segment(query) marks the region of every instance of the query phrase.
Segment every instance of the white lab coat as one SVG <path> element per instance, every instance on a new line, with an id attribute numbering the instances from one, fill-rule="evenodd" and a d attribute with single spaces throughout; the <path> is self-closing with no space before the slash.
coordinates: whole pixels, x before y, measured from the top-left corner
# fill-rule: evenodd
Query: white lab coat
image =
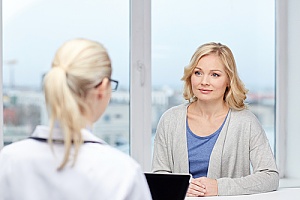
<path id="1" fill-rule="evenodd" d="M 0 152 L 0 200 L 99 200 L 147 200 L 152 198 L 145 178 L 139 165 L 129 156 L 111 147 L 95 136 L 85 128 L 82 132 L 84 140 L 95 141 L 101 142 L 103 144 L 93 143 L 86 143 L 81 146 L 75 165 L 71 168 L 71 162 L 61 171 L 57 171 L 57 166 L 61 161 L 64 150 L 63 144 L 53 144 L 53 152 L 47 142 L 43 142 L 32 139 L 26 139 L 6 146 Z M 45 126 L 38 126 L 32 136 L 43 138 L 47 138 L 49 134 L 49 128 Z M 59 130 L 55 130 L 53 134 L 53 139 L 62 139 L 62 135 Z"/>

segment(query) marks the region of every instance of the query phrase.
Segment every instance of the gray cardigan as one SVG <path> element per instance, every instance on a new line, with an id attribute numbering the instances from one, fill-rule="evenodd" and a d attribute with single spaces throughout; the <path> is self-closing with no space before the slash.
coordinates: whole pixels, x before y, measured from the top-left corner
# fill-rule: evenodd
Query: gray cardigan
<path id="1" fill-rule="evenodd" d="M 252 194 L 272 191 L 277 190 L 279 183 L 279 174 L 276 165 L 275 160 L 265 133 L 256 116 L 248 110 L 237 111 L 235 110 L 230 110 L 224 125 L 212 151 L 209 164 L 207 177 L 217 179 L 218 185 L 218 195 L 231 195 Z M 159 121 L 155 138 L 152 166 L 152 171 L 160 173 L 189 173 L 189 168 L 187 144 L 186 133 L 186 126 L 187 108 L 189 104 L 183 104 L 172 108 L 165 112 Z M 250 163 L 252 166 L 252 170 L 250 170 Z"/>

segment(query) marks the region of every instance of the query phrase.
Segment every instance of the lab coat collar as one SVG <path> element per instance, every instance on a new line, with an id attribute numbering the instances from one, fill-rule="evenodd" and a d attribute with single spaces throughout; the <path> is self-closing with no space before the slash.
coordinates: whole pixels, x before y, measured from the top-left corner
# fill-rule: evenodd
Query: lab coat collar
<path id="1" fill-rule="evenodd" d="M 48 126 L 40 125 L 38 126 L 37 126 L 31 136 L 34 137 L 42 138 L 46 139 L 49 138 L 50 130 L 50 129 Z M 106 142 L 102 140 L 94 135 L 93 135 L 91 131 L 87 129 L 82 129 L 81 131 L 82 135 L 82 139 L 85 141 L 91 141 L 98 142 L 104 144 L 106 144 Z M 60 128 L 54 128 L 53 131 L 52 135 L 52 139 L 57 140 L 62 140 L 64 139 L 63 134 Z"/>

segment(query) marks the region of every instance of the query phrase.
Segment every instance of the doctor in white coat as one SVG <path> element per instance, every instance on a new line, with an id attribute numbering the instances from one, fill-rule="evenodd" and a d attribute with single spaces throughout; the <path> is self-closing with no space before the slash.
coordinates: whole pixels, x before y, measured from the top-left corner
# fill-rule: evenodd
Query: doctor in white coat
<path id="1" fill-rule="evenodd" d="M 94 41 L 83 39 L 75 39 L 66 42 L 59 48 L 54 58 L 51 70 L 47 73 L 44 79 L 44 86 L 45 96 L 50 122 L 49 126 L 37 126 L 30 138 L 6 146 L 0 152 L 0 200 L 81 200 L 111 199 L 116 200 L 147 200 L 152 198 L 144 175 L 139 165 L 129 156 L 109 146 L 102 140 L 92 134 L 92 124 L 99 119 L 108 105 L 111 95 L 111 91 L 117 89 L 118 82 L 111 79 L 112 68 L 110 59 L 104 47 L 100 44 Z"/>

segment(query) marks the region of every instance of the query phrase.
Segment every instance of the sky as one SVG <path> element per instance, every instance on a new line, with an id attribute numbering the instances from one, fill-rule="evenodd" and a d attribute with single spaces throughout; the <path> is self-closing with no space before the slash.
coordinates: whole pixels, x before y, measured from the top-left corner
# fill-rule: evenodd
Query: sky
<path id="1" fill-rule="evenodd" d="M 254 0 L 250 1 L 228 0 L 152 0 L 152 25 L 151 29 L 152 67 L 152 83 L 154 87 L 168 86 L 178 88 L 182 86 L 181 77 L 184 69 L 197 47 L 206 42 L 221 42 L 231 48 L 235 57 L 240 77 L 249 89 L 264 89 L 268 88 L 275 89 L 275 8 L 273 0 Z M 2 0 L 3 16 L 3 79 L 4 85 L 30 86 L 40 87 L 42 75 L 49 70 L 55 51 L 64 41 L 78 37 L 83 37 L 99 41 L 106 47 L 112 60 L 113 68 L 113 78 L 120 81 L 120 87 L 129 88 L 129 50 L 130 22 L 129 1 L 123 0 L 88 0 L 84 1 L 74 0 Z"/>

